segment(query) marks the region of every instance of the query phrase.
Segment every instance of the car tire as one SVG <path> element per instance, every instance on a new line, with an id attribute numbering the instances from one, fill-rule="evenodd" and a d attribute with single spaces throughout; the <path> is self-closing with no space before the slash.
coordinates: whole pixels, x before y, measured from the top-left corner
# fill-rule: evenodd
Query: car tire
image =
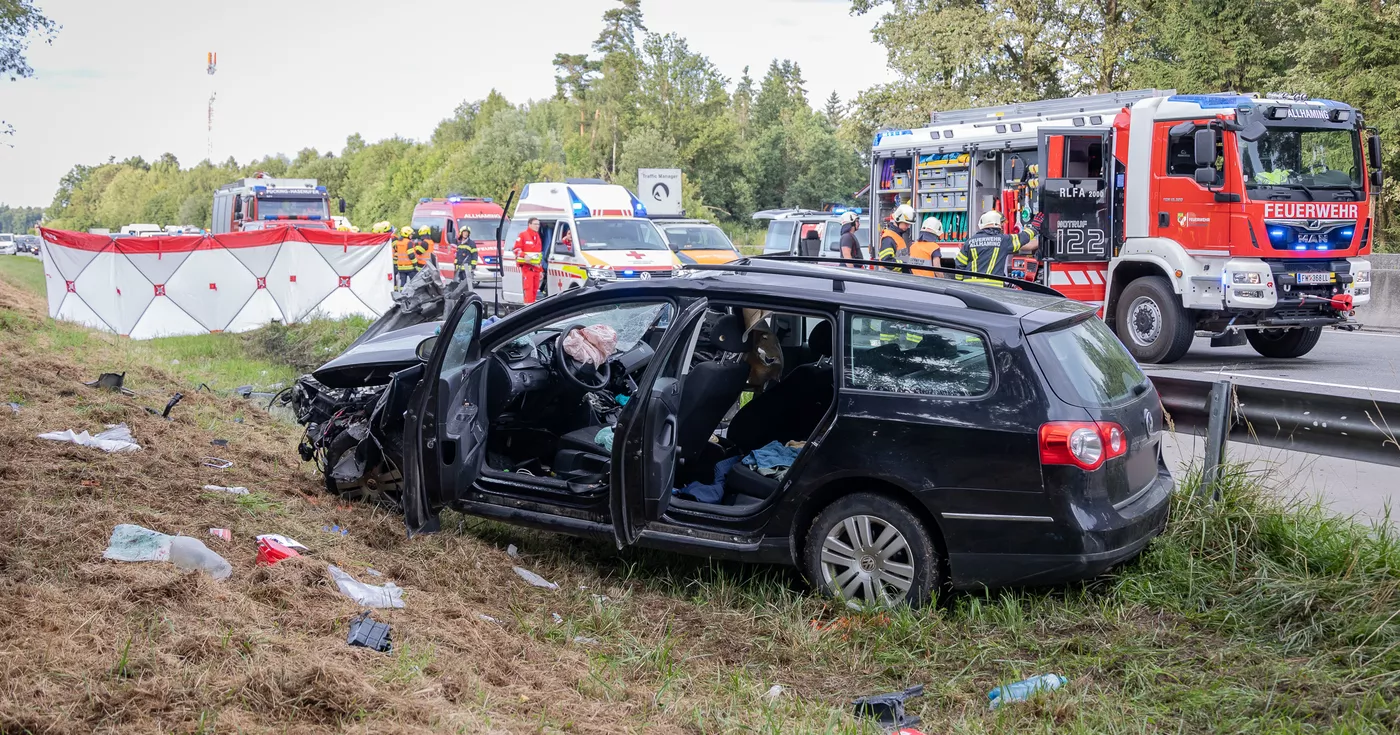
<path id="1" fill-rule="evenodd" d="M 347 452 L 354 452 L 359 443 L 348 431 L 343 431 L 326 447 L 323 477 L 326 492 L 348 502 L 361 502 L 379 505 L 390 508 L 397 508 L 401 502 L 401 494 L 398 490 L 397 478 L 393 472 L 387 472 L 375 478 L 362 478 L 361 482 L 343 488 L 331 475 L 331 471 Z"/>
<path id="2" fill-rule="evenodd" d="M 1166 278 L 1159 276 L 1148 276 L 1131 281 L 1118 297 L 1115 318 L 1115 330 L 1120 340 L 1138 362 L 1146 364 L 1162 364 L 1175 362 L 1185 356 L 1194 338 L 1194 321 L 1189 311 L 1183 307 Z"/>
<path id="3" fill-rule="evenodd" d="M 1262 356 L 1270 358 L 1295 358 L 1305 355 L 1315 347 L 1320 339 L 1322 327 L 1312 327 L 1286 330 L 1247 330 L 1246 335 L 1251 347 Z"/>
<path id="4" fill-rule="evenodd" d="M 822 510 L 811 523 L 804 544 L 804 571 L 812 585 L 823 594 L 843 599 L 855 605 L 892 606 L 904 603 L 917 607 L 928 601 L 936 587 L 941 584 L 941 559 L 928 530 L 922 520 L 906 505 L 890 498 L 870 493 L 856 493 L 841 497 Z"/>

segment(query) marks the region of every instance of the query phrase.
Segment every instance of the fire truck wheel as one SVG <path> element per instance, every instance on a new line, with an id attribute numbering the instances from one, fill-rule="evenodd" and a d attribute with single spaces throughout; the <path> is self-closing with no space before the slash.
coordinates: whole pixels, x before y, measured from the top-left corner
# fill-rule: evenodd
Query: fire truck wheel
<path id="1" fill-rule="evenodd" d="M 1283 330 L 1250 330 L 1245 333 L 1251 345 L 1261 356 L 1272 358 L 1295 358 L 1306 354 L 1312 350 L 1318 342 L 1322 331 L 1320 327 Z"/>
<path id="2" fill-rule="evenodd" d="M 1138 362 L 1149 364 L 1172 363 L 1183 357 L 1190 348 L 1194 334 L 1194 324 L 1190 314 L 1182 305 L 1166 279 L 1159 276 L 1148 276 L 1130 282 L 1119 296 L 1116 311 L 1116 330 L 1119 338 Z"/>

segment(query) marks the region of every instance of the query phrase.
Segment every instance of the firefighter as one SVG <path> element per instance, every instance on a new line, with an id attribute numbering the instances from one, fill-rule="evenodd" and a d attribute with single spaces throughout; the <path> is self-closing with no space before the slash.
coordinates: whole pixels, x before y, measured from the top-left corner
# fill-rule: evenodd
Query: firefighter
<path id="1" fill-rule="evenodd" d="M 940 244 L 945 238 L 944 226 L 937 216 L 928 216 L 922 224 L 920 233 L 915 243 L 910 246 L 910 258 L 914 260 L 927 260 L 931 266 L 938 266 L 942 265 Z M 923 275 L 942 275 L 935 272 L 923 271 Z"/>
<path id="2" fill-rule="evenodd" d="M 416 270 L 412 241 L 413 232 L 410 227 L 405 226 L 399 230 L 399 236 L 393 242 L 393 249 L 396 279 L 396 288 L 400 289 L 411 280 Z M 389 231 L 393 231 L 391 225 Z"/>
<path id="3" fill-rule="evenodd" d="M 471 237 L 471 228 L 463 225 L 459 230 L 456 248 L 455 269 L 455 280 L 466 280 L 471 284 L 473 268 L 477 260 L 477 247 L 475 242 Z"/>
<path id="4" fill-rule="evenodd" d="M 978 225 L 980 229 L 964 242 L 956 259 L 956 268 L 974 273 L 1007 277 L 1006 268 L 1007 260 L 1013 255 L 1020 253 L 1031 253 L 1039 248 L 1037 234 L 1043 220 L 1043 213 L 1037 213 L 1026 228 L 1014 235 L 1008 235 L 1003 232 L 1003 217 L 998 211 L 989 211 L 981 216 Z M 969 277 L 965 280 L 987 283 L 1002 286 L 1004 282 Z"/>
<path id="5" fill-rule="evenodd" d="M 841 216 L 840 221 L 841 225 L 840 244 L 841 258 L 847 260 L 865 260 L 866 258 L 856 234 L 860 225 L 860 219 L 857 213 L 848 211 Z M 848 264 L 848 267 L 860 267 L 853 265 Z"/>
<path id="6" fill-rule="evenodd" d="M 908 257 L 908 245 L 906 239 L 914 221 L 915 214 L 911 206 L 902 203 L 895 209 L 891 219 L 894 228 L 887 228 L 882 231 L 877 253 L 877 260 L 888 263 L 898 262 L 898 257 Z M 892 266 L 885 266 L 896 272 L 908 272 L 903 269 Z"/>
<path id="7" fill-rule="evenodd" d="M 431 228 L 427 226 L 419 227 L 416 240 L 417 244 L 415 250 L 417 270 L 421 271 L 436 263 L 435 254 L 431 237 Z"/>
<path id="8" fill-rule="evenodd" d="M 542 241 L 539 233 L 540 225 L 539 219 L 533 217 L 528 220 L 527 229 L 521 233 L 514 244 L 514 254 L 522 275 L 523 300 L 525 304 L 531 304 L 535 302 L 539 292 L 542 275 Z"/>

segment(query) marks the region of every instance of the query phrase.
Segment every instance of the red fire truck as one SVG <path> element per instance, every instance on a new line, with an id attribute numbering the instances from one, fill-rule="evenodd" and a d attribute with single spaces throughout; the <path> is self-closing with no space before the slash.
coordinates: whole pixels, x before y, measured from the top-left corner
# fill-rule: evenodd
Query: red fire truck
<path id="1" fill-rule="evenodd" d="M 424 226 L 431 227 L 437 261 L 444 278 L 451 279 L 454 275 L 456 245 L 464 228 L 469 228 L 471 237 L 478 249 L 476 266 L 473 276 L 477 281 L 494 278 L 499 256 L 496 230 L 505 211 L 489 197 L 477 197 L 450 194 L 445 198 L 421 198 L 413 210 L 412 226 L 415 231 Z"/>
<path id="2" fill-rule="evenodd" d="M 1210 336 L 1213 347 L 1248 344 L 1265 357 L 1299 357 L 1314 348 L 1324 327 L 1355 329 L 1354 307 L 1369 302 L 1372 235 L 1372 196 L 1381 189 L 1380 142 L 1359 111 L 1335 101 L 1284 95 L 1225 94 L 1179 95 L 1171 91 L 1139 91 L 933 114 L 929 127 L 878 132 L 873 146 L 870 223 L 876 235 L 895 206 L 911 203 L 919 217 L 940 217 L 949 235 L 940 252 L 946 265 L 986 211 L 998 210 L 1014 233 L 1037 212 L 1045 213 L 1040 261 L 1010 265 L 1076 299 L 1100 305 L 1102 317 L 1141 363 L 1170 363 L 1185 355 L 1195 336 Z"/>
<path id="3" fill-rule="evenodd" d="M 317 185 L 316 179 L 291 179 L 270 177 L 262 172 L 252 177 L 222 186 L 214 194 L 211 231 L 214 235 L 229 232 L 265 229 L 280 226 L 293 226 L 328 229 L 333 228 L 329 207 L 329 198 L 326 187 Z M 345 213 L 345 203 L 343 199 L 339 201 L 339 212 Z"/>

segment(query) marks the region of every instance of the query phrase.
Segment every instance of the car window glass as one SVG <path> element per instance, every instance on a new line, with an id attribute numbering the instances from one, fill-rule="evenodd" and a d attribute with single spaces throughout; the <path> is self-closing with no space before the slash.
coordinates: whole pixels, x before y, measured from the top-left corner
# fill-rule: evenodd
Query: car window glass
<path id="1" fill-rule="evenodd" d="M 770 222 L 768 227 L 763 250 L 764 254 L 783 253 L 790 253 L 793 235 L 797 223 L 793 221 L 779 221 L 775 220 Z"/>
<path id="2" fill-rule="evenodd" d="M 664 328 L 663 317 L 669 317 L 671 304 L 664 302 L 637 302 L 611 305 L 574 313 L 531 331 L 513 340 L 512 344 L 527 347 L 545 336 L 556 334 L 573 325 L 591 326 L 600 324 L 615 329 L 618 338 L 616 352 L 624 352 L 635 346 L 652 328 Z"/>
<path id="3" fill-rule="evenodd" d="M 978 396 L 990 390 L 992 372 L 986 344 L 980 336 L 971 332 L 930 324 L 859 315 L 848 318 L 845 376 L 847 387 L 885 392 L 942 396 Z"/>
<path id="4" fill-rule="evenodd" d="M 511 249 L 519 236 L 528 227 L 528 221 L 523 219 L 518 219 L 510 222 L 504 242 L 505 247 L 507 250 Z"/>
<path id="5" fill-rule="evenodd" d="M 465 308 L 461 318 L 452 332 L 439 375 L 445 375 L 450 374 L 465 365 L 469 357 L 471 344 L 475 335 L 476 326 L 479 320 L 479 303 L 471 303 Z"/>
<path id="6" fill-rule="evenodd" d="M 1092 317 L 1066 328 L 1032 335 L 1029 342 L 1056 395 L 1067 403 L 1085 407 L 1111 407 L 1135 398 L 1134 389 L 1147 382 L 1147 378 L 1129 352 L 1101 320 Z"/>

